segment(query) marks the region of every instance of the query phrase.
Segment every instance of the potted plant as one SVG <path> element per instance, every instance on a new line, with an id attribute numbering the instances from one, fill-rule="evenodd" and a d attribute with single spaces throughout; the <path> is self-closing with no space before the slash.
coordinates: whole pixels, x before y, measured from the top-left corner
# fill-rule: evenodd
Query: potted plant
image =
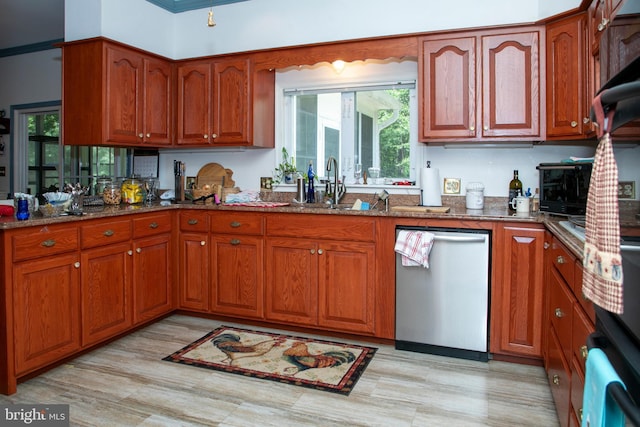
<path id="1" fill-rule="evenodd" d="M 295 176 L 298 172 L 295 162 L 295 157 L 289 157 L 288 152 L 284 146 L 282 149 L 282 160 L 280 164 L 276 167 L 275 172 L 275 182 L 279 183 L 283 182 L 287 184 L 293 184 L 294 182 Z"/>

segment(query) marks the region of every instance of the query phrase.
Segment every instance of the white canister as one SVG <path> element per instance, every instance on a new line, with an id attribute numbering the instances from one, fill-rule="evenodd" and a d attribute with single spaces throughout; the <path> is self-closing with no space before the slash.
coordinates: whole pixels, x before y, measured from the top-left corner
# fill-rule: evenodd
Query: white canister
<path id="1" fill-rule="evenodd" d="M 477 182 L 472 182 L 467 185 L 466 190 L 466 209 L 472 209 L 479 210 L 484 208 L 484 184 Z"/>

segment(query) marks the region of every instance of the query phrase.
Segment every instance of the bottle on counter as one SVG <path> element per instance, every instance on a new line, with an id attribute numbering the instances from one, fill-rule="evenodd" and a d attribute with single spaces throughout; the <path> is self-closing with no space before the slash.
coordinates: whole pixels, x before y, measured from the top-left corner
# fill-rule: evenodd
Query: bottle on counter
<path id="1" fill-rule="evenodd" d="M 514 175 L 512 179 L 509 184 L 509 193 L 508 206 L 510 211 L 515 211 L 515 209 L 512 205 L 511 201 L 515 198 L 522 194 L 523 187 L 521 182 L 518 177 L 518 170 L 514 170 Z"/>
<path id="2" fill-rule="evenodd" d="M 533 196 L 531 200 L 531 205 L 530 203 L 532 213 L 537 213 L 539 210 L 540 203 L 539 192 L 539 188 L 536 188 Z"/>
<path id="3" fill-rule="evenodd" d="M 308 180 L 307 197 L 307 203 L 315 203 L 315 196 L 314 181 L 315 175 L 313 169 L 312 163 L 310 160 L 307 175 Z"/>

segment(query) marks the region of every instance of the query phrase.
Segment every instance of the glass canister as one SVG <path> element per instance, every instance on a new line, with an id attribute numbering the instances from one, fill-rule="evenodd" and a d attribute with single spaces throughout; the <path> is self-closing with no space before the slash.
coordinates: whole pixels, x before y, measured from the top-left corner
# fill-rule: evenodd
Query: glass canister
<path id="1" fill-rule="evenodd" d="M 132 204 L 143 203 L 145 196 L 144 182 L 142 180 L 135 178 L 128 178 L 130 179 L 125 179 L 122 183 L 121 187 L 122 203 Z"/>
<path id="2" fill-rule="evenodd" d="M 106 185 L 103 190 L 103 200 L 106 205 L 118 205 L 122 202 L 121 193 L 121 188 L 119 185 L 111 183 Z"/>
<path id="3" fill-rule="evenodd" d="M 480 210 L 484 208 L 484 184 L 477 182 L 471 182 L 467 185 L 466 192 L 466 208 L 469 209 Z"/>
<path id="4" fill-rule="evenodd" d="M 104 177 L 101 177 L 96 180 L 95 191 L 95 195 L 103 195 L 105 190 L 106 186 L 112 184 L 113 182 L 111 178 L 102 176 Z"/>

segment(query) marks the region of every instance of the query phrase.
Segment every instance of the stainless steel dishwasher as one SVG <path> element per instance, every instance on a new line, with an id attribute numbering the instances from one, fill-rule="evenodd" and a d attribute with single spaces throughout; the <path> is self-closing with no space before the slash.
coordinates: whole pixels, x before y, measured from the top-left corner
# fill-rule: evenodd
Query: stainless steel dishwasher
<path id="1" fill-rule="evenodd" d="M 395 341 L 397 349 L 428 353 L 481 361 L 488 361 L 488 322 L 490 263 L 490 231 L 484 230 L 412 227 L 396 227 L 396 237 L 401 230 L 427 231 L 435 235 L 429 258 L 429 269 L 419 266 L 406 267 L 402 265 L 401 256 L 396 253 L 396 332 Z"/>

